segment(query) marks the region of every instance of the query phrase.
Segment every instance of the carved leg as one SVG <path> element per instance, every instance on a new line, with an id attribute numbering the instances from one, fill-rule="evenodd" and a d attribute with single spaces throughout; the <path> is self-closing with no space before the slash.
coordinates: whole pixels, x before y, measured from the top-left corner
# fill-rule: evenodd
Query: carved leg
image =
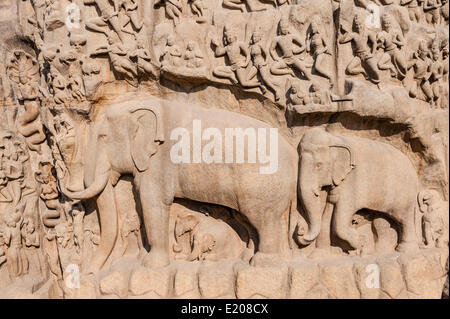
<path id="1" fill-rule="evenodd" d="M 221 66 L 214 68 L 213 72 L 214 76 L 221 78 L 225 78 L 230 80 L 233 84 L 237 84 L 238 82 L 235 77 L 235 75 L 233 71 L 231 71 L 231 68 L 227 66 Z"/>
<path id="2" fill-rule="evenodd" d="M 242 86 L 246 88 L 259 87 L 261 87 L 261 84 L 257 81 L 251 81 L 249 80 L 250 76 L 249 75 L 244 68 L 240 68 L 236 70 L 236 76 L 238 80 L 241 85 Z"/>
<path id="3" fill-rule="evenodd" d="M 356 57 L 354 57 L 347 66 L 346 71 L 347 74 L 352 75 L 364 74 L 365 72 L 363 68 L 362 67 L 360 58 Z"/>
<path id="4" fill-rule="evenodd" d="M 304 63 L 302 62 L 298 59 L 297 58 L 292 66 L 303 74 L 303 75 L 307 80 L 311 80 L 311 75 L 309 71 L 307 69 Z"/>
<path id="5" fill-rule="evenodd" d="M 359 235 L 356 230 L 351 227 L 353 215 L 356 210 L 347 203 L 343 202 L 343 197 L 336 205 L 334 212 L 334 217 L 332 222 L 332 226 L 337 236 L 341 239 L 345 241 L 354 249 L 360 249 Z"/>
<path id="6" fill-rule="evenodd" d="M 391 62 L 391 57 L 389 54 L 385 53 L 384 53 L 378 62 L 378 68 L 381 70 L 390 70 L 391 76 L 392 77 L 396 77 L 397 72 L 396 71 L 395 67 Z"/>
<path id="7" fill-rule="evenodd" d="M 101 269 L 110 255 L 116 242 L 118 233 L 118 218 L 117 203 L 113 187 L 108 183 L 102 193 L 97 198 L 98 213 L 101 227 L 100 242 L 92 261 L 90 263 L 88 272 L 96 272 Z"/>
<path id="8" fill-rule="evenodd" d="M 164 204 L 162 198 L 161 191 L 158 189 L 159 185 L 141 185 L 139 191 L 147 239 L 150 246 L 150 253 L 144 258 L 144 266 L 165 266 L 169 264 L 169 215 L 170 205 Z M 150 184 L 145 182 L 142 184 Z"/>
<path id="9" fill-rule="evenodd" d="M 324 59 L 326 55 L 324 52 L 323 54 L 319 54 L 316 58 L 315 65 L 315 69 L 318 73 L 326 78 L 331 81 L 332 76 L 324 66 Z"/>
<path id="10" fill-rule="evenodd" d="M 402 252 L 407 252 L 417 250 L 418 246 L 415 228 L 415 221 L 414 214 L 408 214 L 400 220 L 399 219 L 401 229 L 400 230 L 399 239 L 399 243 L 395 250 Z M 414 211 L 414 207 L 410 207 L 409 211 Z M 431 243 L 427 242 L 427 246 Z"/>
<path id="11" fill-rule="evenodd" d="M 251 260 L 252 265 L 261 266 L 273 265 L 280 261 L 280 253 L 284 247 L 282 247 L 282 235 L 283 237 L 282 217 L 274 213 L 275 208 L 270 208 L 264 212 L 257 214 L 247 215 L 250 222 L 255 228 L 258 234 L 259 240 L 258 250 Z"/>
<path id="12" fill-rule="evenodd" d="M 289 74 L 294 77 L 295 77 L 295 75 L 293 71 L 288 67 L 284 61 L 277 61 L 279 62 L 274 62 L 270 70 L 272 74 L 277 75 L 284 75 Z"/>

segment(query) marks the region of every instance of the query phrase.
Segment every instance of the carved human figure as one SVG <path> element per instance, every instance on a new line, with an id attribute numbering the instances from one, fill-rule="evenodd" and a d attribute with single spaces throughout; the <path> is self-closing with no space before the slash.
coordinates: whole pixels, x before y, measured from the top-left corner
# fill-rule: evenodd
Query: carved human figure
<path id="1" fill-rule="evenodd" d="M 193 40 L 189 40 L 186 46 L 186 50 L 184 54 L 184 59 L 186 62 L 186 67 L 189 68 L 199 68 L 202 66 L 204 57 L 201 51 L 196 48 L 196 44 Z"/>
<path id="2" fill-rule="evenodd" d="M 71 211 L 72 215 L 73 233 L 74 242 L 77 252 L 80 253 L 80 252 L 84 246 L 84 222 L 85 211 L 81 203 L 76 203 L 78 204 L 74 204 Z"/>
<path id="3" fill-rule="evenodd" d="M 154 5 L 157 6 L 157 5 L 166 7 L 165 8 L 165 12 L 169 19 L 173 20 L 174 24 L 175 25 L 179 24 L 180 20 L 180 18 L 183 9 L 182 4 L 180 0 L 156 0 Z"/>
<path id="4" fill-rule="evenodd" d="M 433 190 L 424 190 L 418 194 L 419 208 L 423 214 L 422 219 L 422 224 L 424 239 L 422 246 L 424 248 L 445 248 L 448 244 L 448 231 L 444 216 L 448 215 L 448 206 L 439 197 L 438 193 Z"/>
<path id="5" fill-rule="evenodd" d="M 263 11 L 267 9 L 264 5 L 261 4 L 259 0 L 223 0 L 223 6 L 232 9 L 237 9 L 244 13 L 246 6 L 247 4 L 250 12 Z"/>
<path id="6" fill-rule="evenodd" d="M 271 68 L 271 73 L 278 75 L 290 74 L 295 76 L 291 69 L 299 71 L 307 80 L 311 80 L 310 72 L 306 67 L 310 67 L 301 57 L 297 56 L 306 50 L 306 46 L 300 38 L 300 37 L 291 33 L 288 19 L 282 18 L 279 23 L 279 33 L 273 40 L 270 47 L 270 53 L 275 62 L 274 63 Z M 279 48 L 281 53 L 281 57 L 277 55 L 276 49 Z"/>
<path id="7" fill-rule="evenodd" d="M 167 39 L 165 48 L 161 56 L 161 64 L 163 69 L 166 69 L 172 67 L 177 67 L 181 65 L 181 59 L 182 55 L 181 51 L 179 47 L 175 42 L 175 39 L 173 35 L 169 35 Z"/>
<path id="8" fill-rule="evenodd" d="M 290 89 L 290 94 L 289 96 L 291 103 L 294 107 L 297 106 L 302 106 L 310 103 L 309 97 L 307 93 L 302 90 L 301 85 L 300 83 L 296 82 L 295 82 L 291 84 Z"/>
<path id="9" fill-rule="evenodd" d="M 328 90 L 322 89 L 321 89 L 320 85 L 316 82 L 312 82 L 310 86 L 309 99 L 309 103 L 317 104 L 322 105 L 327 105 L 331 103 L 330 96 Z"/>
<path id="10" fill-rule="evenodd" d="M 64 17 L 62 12 L 62 8 L 60 7 L 61 3 L 59 0 L 45 0 L 46 6 L 44 14 L 44 18 L 46 29 L 49 31 L 51 31 L 61 27 L 64 26 Z"/>
<path id="11" fill-rule="evenodd" d="M 59 224 L 61 218 L 61 221 L 65 221 L 66 217 L 60 202 L 58 201 L 59 196 L 59 192 L 57 186 L 57 182 L 55 177 L 52 171 L 53 167 L 51 163 L 47 162 L 40 162 L 38 166 L 38 170 L 35 174 L 35 178 L 40 184 L 40 192 L 39 196 L 44 202 L 48 210 L 42 213 L 42 221 L 46 227 L 52 228 Z"/>
<path id="12" fill-rule="evenodd" d="M 250 49 L 250 53 L 252 60 L 253 64 L 251 69 L 250 69 L 248 77 L 252 78 L 259 73 L 264 85 L 265 85 L 273 91 L 275 95 L 275 101 L 279 101 L 282 94 L 280 88 L 280 84 L 275 82 L 270 72 L 267 60 L 268 58 L 268 54 L 262 42 L 262 32 L 258 30 L 253 32 L 251 42 Z"/>
<path id="13" fill-rule="evenodd" d="M 418 24 L 421 20 L 422 15 L 423 17 L 423 12 L 422 5 L 425 0 L 401 0 L 401 5 L 407 7 L 411 21 L 417 22 Z"/>
<path id="14" fill-rule="evenodd" d="M 121 41 L 124 41 L 123 27 L 120 22 L 117 11 L 115 11 L 109 0 L 83 0 L 85 5 L 95 4 L 98 9 L 100 13 L 100 17 L 95 17 L 89 18 L 86 22 L 86 27 L 94 31 L 107 34 L 109 30 L 108 29 L 108 24 L 113 29 Z"/>
<path id="15" fill-rule="evenodd" d="M 215 47 L 214 53 L 216 57 L 226 56 L 229 62 L 229 65 L 223 66 L 216 66 L 213 70 L 214 75 L 221 78 L 227 78 L 234 84 L 238 83 L 243 87 L 248 88 L 257 87 L 261 88 L 263 86 L 256 80 L 251 80 L 246 69 L 250 61 L 250 55 L 247 48 L 244 43 L 238 40 L 236 29 L 229 26 L 224 26 L 224 41 L 225 45 L 220 45 L 216 39 L 212 38 L 212 43 Z"/>
<path id="16" fill-rule="evenodd" d="M 312 53 L 315 61 L 314 66 L 315 70 L 321 75 L 328 79 L 331 84 L 332 78 L 332 74 L 326 69 L 325 62 L 326 55 L 331 55 L 327 43 L 321 33 L 319 27 L 318 23 L 314 20 L 310 23 L 310 33 L 309 33 L 306 41 L 307 51 Z"/>
<path id="17" fill-rule="evenodd" d="M 130 22 L 137 31 L 141 30 L 142 27 L 144 23 L 142 19 L 139 17 L 138 12 L 138 1 L 136 0 L 113 0 L 115 12 L 119 12 L 120 8 L 124 7 L 125 13 L 128 18 L 125 24 L 122 25 L 122 28 L 126 26 Z"/>
<path id="18" fill-rule="evenodd" d="M 442 7 L 442 3 L 441 0 L 424 0 L 423 8 L 427 22 L 432 25 L 435 26 L 439 25 L 441 21 L 441 12 L 440 8 Z"/>
<path id="19" fill-rule="evenodd" d="M 67 88 L 71 95 L 71 99 L 75 99 L 79 103 L 85 101 L 84 83 L 83 82 L 80 59 L 75 51 L 68 51 L 59 59 L 68 66 Z"/>
<path id="20" fill-rule="evenodd" d="M 73 227 L 72 223 L 70 221 L 66 222 L 62 222 L 55 226 L 56 237 L 58 246 L 61 248 L 68 250 L 72 250 L 74 247 L 74 240 Z"/>
<path id="21" fill-rule="evenodd" d="M 40 250 L 39 251 L 40 245 L 40 236 L 35 226 L 35 222 L 31 218 L 27 218 L 23 220 L 22 229 L 22 237 L 25 251 L 27 259 L 29 264 L 37 266 L 40 273 L 44 275 L 44 264 Z"/>
<path id="22" fill-rule="evenodd" d="M 108 43 L 106 46 L 102 46 L 96 49 L 91 55 L 92 56 L 103 54 L 108 54 L 111 64 L 115 71 L 124 76 L 128 80 L 133 80 L 137 78 L 137 67 L 130 59 L 131 57 L 128 51 L 119 40 L 113 33 L 109 32 L 107 37 Z"/>
<path id="23" fill-rule="evenodd" d="M 10 192 L 8 186 L 8 178 L 3 170 L 0 170 L 0 202 L 12 202 L 13 198 Z"/>
<path id="24" fill-rule="evenodd" d="M 431 43 L 431 60 L 432 62 L 430 66 L 430 76 L 429 80 L 433 94 L 432 105 L 436 107 L 440 105 L 442 92 L 443 91 L 443 87 L 441 83 L 444 75 L 444 65 L 441 59 L 440 41 L 437 39 Z"/>
<path id="25" fill-rule="evenodd" d="M 7 247 L 6 243 L 5 236 L 1 229 L 0 230 L 0 268 L 7 260 Z"/>
<path id="26" fill-rule="evenodd" d="M 376 84 L 380 83 L 379 69 L 374 54 L 377 46 L 376 37 L 374 33 L 366 29 L 363 18 L 359 15 L 355 15 L 353 22 L 354 31 L 350 32 L 344 30 L 343 34 L 339 36 L 339 43 L 344 44 L 350 42 L 354 43 L 355 55 L 347 66 L 346 71 L 347 74 L 354 75 L 362 74 L 371 81 Z"/>
<path id="27" fill-rule="evenodd" d="M 125 242 L 125 253 L 129 255 L 137 255 L 142 247 L 141 243 L 140 230 L 140 223 L 139 216 L 135 213 L 130 212 L 126 214 L 122 226 L 121 236 Z"/>
<path id="28" fill-rule="evenodd" d="M 416 83 L 416 84 L 411 87 L 409 91 L 410 96 L 414 98 L 418 97 L 419 89 L 420 88 L 424 94 L 426 101 L 433 101 L 433 93 L 430 81 L 429 80 L 432 61 L 429 57 L 428 45 L 425 41 L 421 41 L 419 45 L 418 50 L 413 54 L 413 58 L 409 61 L 408 65 L 408 69 L 413 69 L 414 75 L 413 77 Z"/>
<path id="29" fill-rule="evenodd" d="M 381 47 L 384 51 L 384 53 L 378 62 L 378 68 L 381 70 L 391 70 L 391 77 L 399 77 L 399 79 L 403 79 L 406 75 L 407 69 L 407 63 L 405 57 L 401 51 L 402 47 L 406 45 L 406 42 L 401 32 L 395 31 L 392 25 L 392 18 L 390 14 L 387 13 L 382 16 L 382 31 L 377 34 L 377 39 L 378 47 Z"/>
<path id="30" fill-rule="evenodd" d="M 206 22 L 205 15 L 205 11 L 207 8 L 204 2 L 204 0 L 188 0 L 189 3 L 190 1 L 190 6 L 193 13 L 193 14 L 197 15 L 198 18 L 195 20 L 199 23 L 201 23 Z"/>
<path id="31" fill-rule="evenodd" d="M 441 17 L 441 21 L 446 21 L 448 25 L 449 17 L 449 1 L 447 0 L 441 0 L 442 4 L 441 9 L 440 7 Z"/>
<path id="32" fill-rule="evenodd" d="M 6 219 L 6 228 L 4 233 L 6 241 L 8 247 L 7 254 L 8 263 L 10 275 L 14 277 L 19 277 L 25 274 L 28 269 L 27 261 L 24 258 L 22 250 L 22 242 L 21 227 L 23 219 L 20 213 L 20 207 L 15 212 L 9 215 Z"/>
<path id="33" fill-rule="evenodd" d="M 158 72 L 152 61 L 150 54 L 148 50 L 145 46 L 145 43 L 143 39 L 138 39 L 137 42 L 137 46 L 135 55 L 137 59 L 137 69 L 138 73 L 145 74 L 149 74 L 153 76 L 154 78 L 158 78 Z"/>

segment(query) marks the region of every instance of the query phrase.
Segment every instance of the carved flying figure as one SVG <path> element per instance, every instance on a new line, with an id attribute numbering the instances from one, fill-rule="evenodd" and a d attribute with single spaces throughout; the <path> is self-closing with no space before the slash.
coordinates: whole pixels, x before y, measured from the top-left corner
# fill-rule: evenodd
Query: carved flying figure
<path id="1" fill-rule="evenodd" d="M 422 18 L 424 14 L 423 10 L 422 5 L 425 0 L 401 0 L 400 4 L 407 7 L 409 14 L 410 20 L 415 22 L 417 23 L 421 22 Z"/>
<path id="2" fill-rule="evenodd" d="M 164 6 L 166 15 L 173 21 L 174 25 L 176 25 L 180 23 L 180 16 L 182 15 L 182 11 L 183 9 L 182 4 L 180 0 L 156 0 L 154 5 L 157 6 Z"/>
<path id="3" fill-rule="evenodd" d="M 246 69 L 250 62 L 251 58 L 246 45 L 242 42 L 238 40 L 237 31 L 234 27 L 226 26 L 224 28 L 224 41 L 225 45 L 220 45 L 216 39 L 212 38 L 212 43 L 215 48 L 214 52 L 216 57 L 226 56 L 229 63 L 229 65 L 223 66 L 218 66 L 214 67 L 213 72 L 214 75 L 221 78 L 227 78 L 234 84 L 240 84 L 242 87 L 247 88 L 259 87 L 264 93 L 264 89 L 261 83 L 256 80 L 251 80 Z"/>
<path id="4" fill-rule="evenodd" d="M 425 101 L 432 101 L 434 96 L 430 81 L 431 72 L 431 66 L 432 62 L 429 57 L 429 53 L 427 41 L 421 41 L 417 50 L 413 55 L 412 59 L 408 62 L 408 69 L 412 68 L 414 73 L 413 78 L 415 81 L 415 85 L 412 85 L 409 90 L 409 95 L 414 98 L 420 98 L 419 92 L 420 88 L 425 97 Z"/>
<path id="5" fill-rule="evenodd" d="M 355 55 L 347 66 L 346 71 L 347 74 L 354 75 L 362 74 L 373 83 L 378 84 L 380 83 L 380 78 L 378 64 L 374 56 L 377 46 L 376 35 L 371 31 L 367 30 L 362 17 L 358 15 L 355 15 L 353 22 L 354 31 L 341 30 L 345 33 L 339 36 L 338 42 L 341 44 L 352 42 L 354 45 Z"/>
<path id="6" fill-rule="evenodd" d="M 306 46 L 299 36 L 292 34 L 290 30 L 289 22 L 287 18 L 282 18 L 279 23 L 278 34 L 273 40 L 270 47 L 270 54 L 274 61 L 275 61 L 270 69 L 273 74 L 280 75 L 290 74 L 295 77 L 292 69 L 299 71 L 306 80 L 311 80 L 311 75 L 308 69 L 313 66 L 305 62 L 303 57 L 297 56 L 306 50 Z M 276 51 L 278 47 L 282 55 L 280 57 Z"/>
<path id="7" fill-rule="evenodd" d="M 332 82 L 332 75 L 326 67 L 326 60 L 327 55 L 331 56 L 329 48 L 325 39 L 320 31 L 319 25 L 317 21 L 313 20 L 310 25 L 310 31 L 307 38 L 306 43 L 307 51 L 313 55 L 314 59 L 314 67 L 316 72 L 330 81 L 330 85 Z"/>
<path id="8" fill-rule="evenodd" d="M 378 68 L 381 70 L 391 70 L 391 77 L 397 77 L 401 80 L 406 77 L 407 67 L 407 62 L 402 52 L 401 51 L 402 47 L 406 45 L 406 41 L 401 33 L 393 29 L 392 22 L 392 17 L 387 13 L 382 16 L 382 31 L 377 34 L 377 39 L 378 47 L 381 47 L 384 51 L 384 53 L 378 61 Z"/>
<path id="9" fill-rule="evenodd" d="M 275 101 L 279 101 L 282 97 L 282 93 L 280 88 L 281 84 L 274 80 L 267 62 L 268 56 L 267 51 L 262 43 L 262 32 L 259 30 L 255 30 L 252 35 L 251 44 L 249 49 L 253 64 L 247 77 L 251 79 L 258 74 L 262 80 L 263 84 L 272 90 L 275 96 Z"/>

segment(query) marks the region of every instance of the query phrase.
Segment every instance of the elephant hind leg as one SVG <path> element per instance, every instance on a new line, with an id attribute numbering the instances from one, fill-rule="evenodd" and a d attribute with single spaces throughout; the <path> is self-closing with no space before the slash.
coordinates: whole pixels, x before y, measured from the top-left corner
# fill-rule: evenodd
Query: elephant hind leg
<path id="1" fill-rule="evenodd" d="M 282 214 L 278 214 L 274 213 L 273 208 L 271 208 L 262 213 L 251 215 L 247 215 L 249 221 L 256 230 L 259 240 L 256 254 L 253 257 L 251 261 L 252 265 L 261 266 L 268 266 L 279 263 L 281 257 L 280 253 L 287 250 L 287 243 L 288 237 L 282 234 L 287 234 L 287 230 L 283 229 L 283 221 Z M 282 244 L 286 241 L 286 245 Z M 282 239 L 286 237 L 285 241 Z"/>
<path id="2" fill-rule="evenodd" d="M 402 219 L 398 221 L 400 226 L 399 233 L 399 242 L 396 248 L 397 251 L 402 252 L 407 252 L 414 251 L 419 249 L 417 241 L 417 237 L 415 229 L 415 221 L 414 214 L 409 214 Z M 414 211 L 414 208 L 409 209 Z"/>

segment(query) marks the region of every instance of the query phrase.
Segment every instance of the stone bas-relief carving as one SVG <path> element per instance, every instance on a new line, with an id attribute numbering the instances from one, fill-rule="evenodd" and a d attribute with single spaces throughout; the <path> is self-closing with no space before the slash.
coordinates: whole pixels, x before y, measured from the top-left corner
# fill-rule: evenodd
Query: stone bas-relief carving
<path id="1" fill-rule="evenodd" d="M 41 1 L 19 0 L 16 11 L 8 2 L 0 8 L 0 63 L 0 298 L 441 298 L 448 269 L 448 134 L 448 1 L 440 0 L 339 0 L 237 1 L 171 0 L 82 0 Z M 226 131 L 231 128 L 242 135 L 245 157 L 240 161 L 237 153 L 227 162 Z M 255 150 L 255 162 L 251 161 L 251 139 L 266 140 L 266 162 L 258 163 L 263 153 Z M 374 266 L 381 272 L 378 288 L 368 287 L 366 282 Z M 180 160 L 187 151 L 189 160 Z M 277 128 L 275 137 L 267 134 Z"/>

